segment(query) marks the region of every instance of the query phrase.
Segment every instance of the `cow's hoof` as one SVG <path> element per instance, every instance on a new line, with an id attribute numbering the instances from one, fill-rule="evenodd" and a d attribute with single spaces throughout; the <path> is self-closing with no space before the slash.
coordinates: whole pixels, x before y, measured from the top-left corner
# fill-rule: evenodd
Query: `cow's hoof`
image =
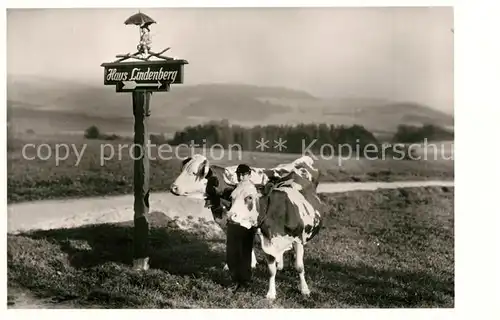
<path id="1" fill-rule="evenodd" d="M 276 296 L 276 292 L 268 292 L 266 296 L 267 299 L 270 300 L 275 300 Z"/>
<path id="2" fill-rule="evenodd" d="M 307 296 L 309 296 L 311 292 L 310 292 L 309 288 L 302 288 L 301 291 L 302 295 Z"/>
<path id="3" fill-rule="evenodd" d="M 133 270 L 140 271 L 145 271 L 149 270 L 149 258 L 144 258 L 140 259 L 135 259 L 133 262 Z"/>
<path id="4" fill-rule="evenodd" d="M 234 294 L 238 292 L 237 291 L 241 288 L 240 287 L 238 284 L 235 284 L 231 285 L 228 289 L 230 292 Z"/>

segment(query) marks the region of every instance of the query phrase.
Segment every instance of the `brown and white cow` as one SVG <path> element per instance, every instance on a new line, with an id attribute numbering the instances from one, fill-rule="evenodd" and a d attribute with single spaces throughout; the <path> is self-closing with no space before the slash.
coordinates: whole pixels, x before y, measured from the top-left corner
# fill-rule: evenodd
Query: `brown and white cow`
<path id="1" fill-rule="evenodd" d="M 310 291 L 306 281 L 303 257 L 304 253 L 304 245 L 316 235 L 321 227 L 324 208 L 316 192 L 314 183 L 301 176 L 296 172 L 292 172 L 270 190 L 263 194 L 259 193 L 254 184 L 248 180 L 241 181 L 231 194 L 232 204 L 228 214 L 229 226 L 236 225 L 252 232 L 256 232 L 260 240 L 261 248 L 265 254 L 270 274 L 268 291 L 266 297 L 270 299 L 275 299 L 276 295 L 275 279 L 278 267 L 276 262 L 283 261 L 283 253 L 293 248 L 295 252 L 295 267 L 299 274 L 299 288 L 302 294 L 309 295 Z M 249 266 L 236 262 L 229 264 L 229 269 L 236 278 L 248 281 L 250 276 L 238 276 L 238 274 L 248 274 Z M 227 248 L 228 252 L 247 251 L 239 254 L 239 260 L 247 261 L 248 251 L 249 246 L 243 246 L 239 243 L 233 243 L 228 239 Z M 235 237 L 234 242 L 245 237 Z M 237 267 L 241 270 L 233 270 Z M 244 234 L 244 230 L 239 232 Z"/>
<path id="2" fill-rule="evenodd" d="M 238 182 L 236 173 L 237 165 L 233 166 L 223 167 L 211 164 L 205 156 L 197 154 L 182 161 L 181 172 L 171 186 L 170 190 L 172 194 L 179 196 L 194 197 L 199 198 L 204 197 L 207 201 L 208 206 L 211 210 L 214 220 L 221 228 L 225 233 L 227 230 L 227 212 L 230 205 L 230 195 L 236 186 Z M 313 160 L 308 156 L 303 156 L 290 163 L 282 164 L 270 169 L 251 167 L 250 181 L 259 187 L 263 187 L 269 182 L 273 180 L 279 179 L 288 174 L 294 172 L 312 182 L 315 190 L 318 184 L 319 171 L 313 167 Z M 256 267 L 257 261 L 253 249 L 251 264 L 252 268 Z M 280 270 L 283 268 L 283 259 L 278 259 L 278 266 Z M 227 271 L 228 267 L 226 263 L 223 268 Z"/>
<path id="3" fill-rule="evenodd" d="M 222 182 L 234 187 L 238 182 L 236 174 L 236 166 L 220 167 L 222 166 L 211 165 L 206 157 L 200 154 L 194 154 L 194 155 L 183 160 L 180 173 L 171 185 L 170 188 L 171 193 L 178 196 L 197 197 L 203 197 L 205 191 L 210 170 L 216 170 L 221 172 Z M 265 184 L 268 180 L 268 176 L 263 172 L 266 169 L 251 167 L 252 171 L 251 178 L 254 183 L 259 184 Z"/>
<path id="4" fill-rule="evenodd" d="M 214 169 L 220 171 L 223 178 L 220 182 L 235 187 L 238 182 L 236 173 L 237 165 L 225 167 L 211 165 L 206 157 L 200 154 L 196 154 L 183 160 L 180 173 L 171 185 L 170 188 L 171 193 L 178 196 L 197 197 L 202 197 L 205 192 L 210 169 Z M 282 164 L 270 169 L 263 168 L 251 167 L 252 172 L 249 179 L 256 185 L 265 185 L 270 179 L 277 178 L 281 178 L 291 172 L 295 172 L 309 180 L 311 180 L 317 188 L 319 176 L 318 170 L 313 165 L 313 159 L 308 156 L 303 156 L 290 163 Z"/>

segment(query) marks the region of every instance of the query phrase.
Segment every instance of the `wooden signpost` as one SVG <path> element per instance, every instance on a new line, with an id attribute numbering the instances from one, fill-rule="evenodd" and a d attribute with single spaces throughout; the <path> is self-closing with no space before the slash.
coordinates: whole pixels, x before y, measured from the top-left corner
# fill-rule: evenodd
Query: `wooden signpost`
<path id="1" fill-rule="evenodd" d="M 135 269 L 146 271 L 149 267 L 149 255 L 148 248 L 149 224 L 146 216 L 149 212 L 149 195 L 150 189 L 149 182 L 150 176 L 147 146 L 149 142 L 148 121 L 150 114 L 150 100 L 153 92 L 165 92 L 170 90 L 171 84 L 182 84 L 183 80 L 184 65 L 189 63 L 185 60 L 175 59 L 161 55 L 171 48 L 165 49 L 158 53 L 151 51 L 151 40 L 149 36 L 149 26 L 156 22 L 148 16 L 140 12 L 127 19 L 124 23 L 140 26 L 141 30 L 141 35 L 137 53 L 117 55 L 118 61 L 100 64 L 104 69 L 104 85 L 115 85 L 117 92 L 132 92 L 132 98 L 134 121 L 134 229 L 133 264 Z M 122 62 L 129 59 L 135 59 L 140 61 Z M 158 60 L 149 60 L 154 58 Z"/>

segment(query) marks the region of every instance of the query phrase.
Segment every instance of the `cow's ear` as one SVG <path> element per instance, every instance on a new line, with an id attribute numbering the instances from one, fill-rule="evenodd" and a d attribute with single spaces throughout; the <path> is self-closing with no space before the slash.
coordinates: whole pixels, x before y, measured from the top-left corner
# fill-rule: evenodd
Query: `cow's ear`
<path id="1" fill-rule="evenodd" d="M 184 168 L 185 165 L 190 161 L 191 161 L 191 159 L 193 158 L 189 157 L 183 160 L 181 165 L 181 169 Z"/>
<path id="2" fill-rule="evenodd" d="M 198 173 L 198 177 L 201 179 L 204 178 L 208 175 L 209 169 L 208 161 L 206 158 L 200 165 Z"/>

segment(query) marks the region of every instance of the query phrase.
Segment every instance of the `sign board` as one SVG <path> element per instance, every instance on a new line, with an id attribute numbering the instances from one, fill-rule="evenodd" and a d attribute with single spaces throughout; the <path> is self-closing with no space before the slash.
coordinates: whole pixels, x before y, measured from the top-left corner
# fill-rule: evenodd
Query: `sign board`
<path id="1" fill-rule="evenodd" d="M 116 92 L 132 92 L 137 90 L 158 91 L 169 91 L 171 84 L 179 84 L 183 83 L 183 77 L 184 65 L 188 61 L 172 59 L 163 61 L 145 61 L 133 62 L 111 63 L 103 63 L 104 71 L 104 85 L 116 85 Z"/>

